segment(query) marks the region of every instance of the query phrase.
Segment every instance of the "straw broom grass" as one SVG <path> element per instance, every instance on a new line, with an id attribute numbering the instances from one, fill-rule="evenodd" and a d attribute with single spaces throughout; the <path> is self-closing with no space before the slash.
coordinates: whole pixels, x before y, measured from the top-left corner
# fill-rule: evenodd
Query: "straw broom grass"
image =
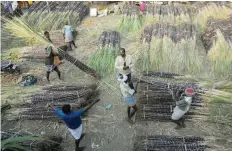
<path id="1" fill-rule="evenodd" d="M 231 74 L 232 74 L 232 44 L 229 40 L 229 42 L 227 42 L 222 34 L 218 29 L 217 32 L 217 40 L 213 45 L 213 46 L 210 50 L 208 54 L 208 56 L 212 66 L 212 70 L 215 74 L 216 76 L 221 77 L 225 77 Z"/>
<path id="2" fill-rule="evenodd" d="M 197 14 L 194 19 L 194 23 L 198 25 L 201 31 L 204 31 L 209 17 L 213 17 L 215 19 L 228 19 L 232 13 L 232 10 L 224 6 L 219 6 L 215 4 L 212 4 L 206 7 Z"/>

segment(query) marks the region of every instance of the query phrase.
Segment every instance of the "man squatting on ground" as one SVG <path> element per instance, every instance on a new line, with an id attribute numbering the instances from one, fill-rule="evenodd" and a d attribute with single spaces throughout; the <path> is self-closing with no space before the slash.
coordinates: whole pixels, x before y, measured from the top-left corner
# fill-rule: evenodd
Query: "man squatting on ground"
<path id="1" fill-rule="evenodd" d="M 177 124 L 177 127 L 175 129 L 185 128 L 186 126 L 184 122 L 186 120 L 182 117 L 189 111 L 190 106 L 192 102 L 192 99 L 194 94 L 194 90 L 191 88 L 187 88 L 184 93 L 183 91 L 178 92 L 174 92 L 172 91 L 173 100 L 176 102 L 176 106 L 173 111 L 171 118 L 173 121 L 173 122 Z"/>
<path id="2" fill-rule="evenodd" d="M 97 100 L 96 100 L 89 105 L 84 108 L 80 109 L 77 111 L 73 111 L 71 110 L 71 106 L 69 104 L 63 105 L 62 110 L 55 108 L 49 104 L 46 106 L 51 108 L 56 111 L 57 116 L 59 116 L 65 123 L 68 128 L 68 129 L 72 135 L 75 139 L 75 143 L 76 147 L 75 151 L 81 151 L 85 149 L 85 147 L 79 147 L 80 142 L 82 138 L 83 138 L 85 134 L 83 133 L 82 135 L 82 123 L 81 116 L 96 103 L 100 100 L 99 99 Z"/>
<path id="3" fill-rule="evenodd" d="M 132 84 L 131 77 L 131 72 L 132 64 L 132 60 L 130 55 L 126 55 L 125 50 L 124 48 L 120 48 L 120 54 L 121 55 L 117 56 L 115 63 L 115 67 L 117 70 L 118 74 L 122 74 L 127 76 L 127 80 L 124 82 L 127 83 L 130 87 L 132 89 L 134 89 L 133 82 Z"/>
<path id="4" fill-rule="evenodd" d="M 126 102 L 128 106 L 127 108 L 128 118 L 128 122 L 133 123 L 133 121 L 131 119 L 137 111 L 138 110 L 136 104 L 136 98 L 134 94 L 135 92 L 135 90 L 130 88 L 128 84 L 129 83 L 126 83 L 128 77 L 126 75 L 120 74 L 118 76 L 118 81 L 120 82 L 120 86 L 121 92 L 124 98 L 123 98 L 125 102 Z M 131 107 L 133 110 L 132 114 L 131 112 Z"/>
<path id="5" fill-rule="evenodd" d="M 57 53 L 53 52 L 52 48 L 53 47 L 49 45 L 46 49 L 45 47 L 45 65 L 46 75 L 47 73 L 46 77 L 48 81 L 49 82 L 50 82 L 49 78 L 50 74 L 50 72 L 53 72 L 53 70 L 57 72 L 59 78 L 61 81 L 61 74 L 58 68 L 58 65 L 55 65 L 54 62 L 54 57 L 56 56 L 60 56 Z M 50 35 L 48 31 L 45 31 L 44 34 L 48 41 L 52 43 L 51 38 L 50 40 Z"/>

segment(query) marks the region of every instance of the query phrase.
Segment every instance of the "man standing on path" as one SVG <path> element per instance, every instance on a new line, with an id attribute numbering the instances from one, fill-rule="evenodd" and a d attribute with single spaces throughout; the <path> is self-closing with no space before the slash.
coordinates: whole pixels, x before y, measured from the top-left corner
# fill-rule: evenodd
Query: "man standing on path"
<path id="1" fill-rule="evenodd" d="M 133 123 L 134 122 L 130 119 L 134 116 L 138 109 L 137 110 L 136 102 L 136 98 L 134 92 L 135 94 L 135 90 L 130 88 L 128 84 L 124 82 L 127 80 L 127 76 L 120 74 L 118 76 L 118 81 L 120 82 L 120 86 L 121 92 L 123 96 L 124 101 L 125 101 L 128 106 L 127 108 L 128 118 L 128 123 L 129 121 L 132 125 Z M 133 111 L 130 110 L 133 109 Z"/>
<path id="2" fill-rule="evenodd" d="M 55 65 L 54 62 L 54 57 L 56 56 L 60 56 L 54 52 L 53 51 L 51 46 L 50 45 L 46 48 L 45 49 L 45 63 L 46 77 L 48 82 L 50 82 L 50 81 L 49 77 L 51 72 L 54 71 L 56 71 L 60 80 L 61 80 L 61 74 L 59 70 L 58 65 Z M 48 31 L 45 31 L 44 34 L 48 41 L 52 43 L 51 38 L 50 40 L 50 35 Z"/>
<path id="3" fill-rule="evenodd" d="M 85 147 L 79 147 L 80 142 L 82 138 L 83 138 L 85 134 L 83 133 L 82 135 L 82 123 L 81 116 L 96 103 L 101 100 L 98 99 L 98 100 L 93 101 L 92 103 L 84 108 L 82 108 L 77 111 L 73 111 L 71 110 L 71 106 L 69 104 L 63 105 L 62 110 L 55 108 L 49 104 L 47 106 L 51 108 L 56 112 L 57 116 L 59 116 L 65 123 L 68 128 L 68 129 L 72 135 L 75 139 L 75 143 L 76 147 L 75 151 L 81 151 L 85 149 Z"/>
<path id="4" fill-rule="evenodd" d="M 69 24 L 68 26 L 68 21 L 65 21 L 65 26 L 63 28 L 63 34 L 65 41 L 65 43 L 67 43 L 70 49 L 71 51 L 72 49 L 72 45 L 71 47 L 72 43 L 76 49 L 77 48 L 75 44 L 73 34 L 73 30 L 71 26 Z"/>
<path id="5" fill-rule="evenodd" d="M 120 48 L 120 54 L 121 55 L 117 56 L 115 63 L 115 67 L 117 70 L 118 74 L 122 74 L 127 76 L 127 80 L 124 82 L 127 83 L 130 87 L 132 89 L 134 89 L 133 82 L 132 84 L 131 77 L 131 73 L 132 63 L 132 59 L 130 55 L 126 55 L 125 50 L 124 48 Z"/>

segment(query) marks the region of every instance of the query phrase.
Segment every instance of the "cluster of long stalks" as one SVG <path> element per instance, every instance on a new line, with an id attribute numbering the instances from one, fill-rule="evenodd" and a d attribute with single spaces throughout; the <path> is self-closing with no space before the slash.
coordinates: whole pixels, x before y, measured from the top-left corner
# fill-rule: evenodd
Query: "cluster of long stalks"
<path id="1" fill-rule="evenodd" d="M 199 11 L 199 13 L 195 16 L 194 21 L 195 24 L 199 26 L 197 27 L 202 31 L 204 31 L 206 27 L 207 22 L 209 17 L 213 17 L 215 19 L 228 19 L 232 13 L 232 10 L 229 8 L 223 5 L 221 6 L 217 5 L 213 3 L 208 6 L 204 7 L 203 9 Z"/>
<path id="2" fill-rule="evenodd" d="M 220 31 L 221 30 L 217 30 L 217 40 L 213 45 L 208 54 L 209 59 L 212 66 L 212 70 L 217 76 L 226 78 L 227 76 L 232 74 L 232 42 L 230 41 L 227 42 L 224 37 Z"/>
<path id="3" fill-rule="evenodd" d="M 50 11 L 49 10 L 46 4 L 46 2 L 36 2 L 41 4 L 44 5 L 37 9 L 36 8 L 36 7 L 31 10 L 26 14 L 22 17 L 29 25 L 35 29 L 35 30 L 40 31 L 49 30 L 47 31 L 53 30 L 57 30 L 61 29 L 64 25 L 64 21 L 69 21 L 70 25 L 76 27 L 84 17 L 88 14 L 89 10 L 89 8 L 81 2 L 51 2 Z M 56 6 L 51 4 L 56 3 Z M 36 5 L 36 4 L 37 3 L 33 4 Z"/>

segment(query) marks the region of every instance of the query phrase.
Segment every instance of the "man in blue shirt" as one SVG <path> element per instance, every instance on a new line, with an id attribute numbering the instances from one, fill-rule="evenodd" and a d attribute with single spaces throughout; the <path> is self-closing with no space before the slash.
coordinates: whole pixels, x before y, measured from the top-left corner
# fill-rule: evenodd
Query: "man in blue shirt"
<path id="1" fill-rule="evenodd" d="M 86 149 L 83 147 L 79 147 L 79 144 L 84 135 L 83 133 L 82 135 L 82 123 L 81 116 L 96 103 L 100 100 L 99 99 L 92 102 L 92 103 L 84 108 L 80 109 L 77 111 L 73 111 L 71 110 L 71 106 L 68 104 L 63 105 L 62 110 L 53 107 L 49 104 L 48 103 L 48 107 L 50 107 L 54 109 L 56 113 L 65 123 L 71 133 L 75 139 L 76 149 L 76 151 L 80 151 Z"/>

